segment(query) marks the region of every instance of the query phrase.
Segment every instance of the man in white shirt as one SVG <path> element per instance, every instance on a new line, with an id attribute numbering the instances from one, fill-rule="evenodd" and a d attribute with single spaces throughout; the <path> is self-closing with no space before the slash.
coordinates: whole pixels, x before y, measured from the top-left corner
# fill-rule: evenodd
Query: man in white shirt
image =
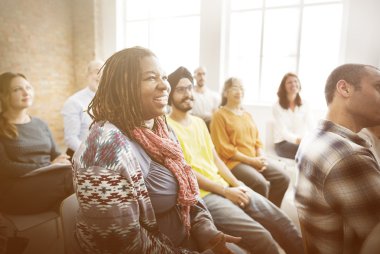
<path id="1" fill-rule="evenodd" d="M 93 98 L 98 87 L 100 79 L 100 70 L 104 62 L 99 60 L 93 60 L 88 64 L 87 73 L 87 87 L 77 92 L 67 99 L 65 103 L 61 112 L 64 120 L 64 141 L 68 148 L 66 152 L 71 158 L 73 154 L 77 149 L 81 143 L 82 140 L 87 136 L 90 124 L 91 124 L 91 118 L 87 112 L 87 108 L 89 104 Z"/>
<path id="2" fill-rule="evenodd" d="M 192 110 L 192 114 L 201 118 L 205 121 L 208 127 L 213 113 L 219 106 L 221 96 L 217 93 L 209 89 L 206 85 L 206 67 L 198 67 L 194 72 L 194 77 L 197 83 L 194 89 L 193 93 L 194 101 L 194 105 Z"/>

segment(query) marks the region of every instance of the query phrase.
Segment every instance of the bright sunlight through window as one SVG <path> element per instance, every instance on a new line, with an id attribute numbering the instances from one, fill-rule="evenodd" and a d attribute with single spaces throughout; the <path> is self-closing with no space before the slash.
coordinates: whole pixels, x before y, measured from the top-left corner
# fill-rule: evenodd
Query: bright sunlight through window
<path id="1" fill-rule="evenodd" d="M 179 66 L 186 66 L 191 71 L 198 65 L 199 59 L 200 11 L 200 0 L 127 0 L 126 5 L 125 46 L 128 47 L 139 45 L 151 49 L 159 58 L 163 67 L 168 74 L 175 70 Z"/>
<path id="2" fill-rule="evenodd" d="M 227 65 L 228 75 L 242 78 L 246 90 L 245 97 L 245 104 L 273 104 L 277 99 L 276 92 L 284 74 L 288 72 L 294 72 L 298 74 L 302 85 L 302 97 L 316 107 L 324 106 L 324 98 L 323 89 L 328 73 L 339 63 L 342 19 L 342 1 L 324 0 L 267 0 L 261 1 L 231 0 L 228 51 L 226 65 Z"/>

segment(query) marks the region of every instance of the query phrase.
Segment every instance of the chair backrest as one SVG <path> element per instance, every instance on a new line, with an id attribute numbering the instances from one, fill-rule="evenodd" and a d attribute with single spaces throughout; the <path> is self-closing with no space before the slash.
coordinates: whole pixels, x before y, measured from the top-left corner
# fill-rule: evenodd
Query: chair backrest
<path id="1" fill-rule="evenodd" d="M 61 221 L 63 234 L 64 244 L 64 249 L 66 254 L 76 253 L 75 252 L 75 235 L 74 237 L 76 226 L 76 216 L 79 208 L 79 204 L 75 193 L 73 194 L 62 201 L 60 209 Z"/>
<path id="2" fill-rule="evenodd" d="M 41 225 L 55 219 L 58 219 L 59 216 L 57 212 L 51 211 L 40 212 L 42 213 L 33 214 L 15 215 L 3 213 L 4 218 L 10 221 L 14 227 L 14 233 L 16 236 L 18 232 L 22 232 L 33 228 Z"/>

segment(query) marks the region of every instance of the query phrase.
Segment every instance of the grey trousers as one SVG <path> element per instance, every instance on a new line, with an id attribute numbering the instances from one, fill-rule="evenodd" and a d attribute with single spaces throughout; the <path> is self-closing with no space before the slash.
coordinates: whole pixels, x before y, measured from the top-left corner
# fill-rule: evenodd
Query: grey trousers
<path id="1" fill-rule="evenodd" d="M 212 193 L 207 195 L 203 198 L 211 214 L 218 229 L 230 235 L 242 237 L 242 240 L 238 245 L 252 253 L 265 254 L 279 253 L 276 242 L 289 254 L 300 254 L 304 253 L 301 235 L 295 226 L 286 214 L 264 197 L 249 189 L 250 203 L 244 209 L 240 208 L 229 200 L 221 196 Z"/>
<path id="2" fill-rule="evenodd" d="M 274 145 L 275 151 L 279 156 L 295 160 L 295 156 L 299 147 L 299 145 L 285 141 L 281 141 L 283 142 L 275 143 Z"/>
<path id="3" fill-rule="evenodd" d="M 267 198 L 278 207 L 280 207 L 285 193 L 289 186 L 290 178 L 277 162 L 268 159 L 268 164 L 267 169 L 262 172 L 258 172 L 256 169 L 249 165 L 241 163 L 234 167 L 231 172 L 237 179 L 241 181 L 251 189 L 256 192 Z"/>

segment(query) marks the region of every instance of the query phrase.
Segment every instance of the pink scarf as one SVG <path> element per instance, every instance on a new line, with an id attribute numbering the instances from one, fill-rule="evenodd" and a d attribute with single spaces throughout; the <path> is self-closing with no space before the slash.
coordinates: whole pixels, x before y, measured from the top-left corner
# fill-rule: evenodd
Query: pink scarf
<path id="1" fill-rule="evenodd" d="M 167 126 L 162 117 L 157 117 L 155 120 L 155 126 L 152 131 L 151 129 L 142 127 L 136 128 L 132 131 L 133 138 L 139 143 L 152 159 L 169 169 L 177 179 L 179 187 L 177 202 L 181 208 L 181 218 L 189 236 L 190 224 L 190 207 L 197 203 L 197 197 L 199 194 L 199 189 L 195 175 L 189 165 L 185 161 L 180 145 L 174 141 L 169 136 L 169 132 Z"/>

